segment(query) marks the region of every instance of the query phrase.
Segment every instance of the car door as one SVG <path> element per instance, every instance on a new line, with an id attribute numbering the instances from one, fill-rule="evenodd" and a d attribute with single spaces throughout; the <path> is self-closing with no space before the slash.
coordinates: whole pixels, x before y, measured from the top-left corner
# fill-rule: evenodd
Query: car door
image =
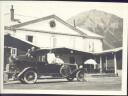
<path id="1" fill-rule="evenodd" d="M 48 73 L 54 74 L 58 74 L 60 70 L 61 65 L 55 64 L 47 64 L 45 67 L 45 71 Z"/>

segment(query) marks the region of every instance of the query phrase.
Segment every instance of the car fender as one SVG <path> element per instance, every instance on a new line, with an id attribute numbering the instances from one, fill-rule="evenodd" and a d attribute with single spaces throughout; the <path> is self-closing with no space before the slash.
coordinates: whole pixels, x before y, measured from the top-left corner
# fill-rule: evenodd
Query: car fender
<path id="1" fill-rule="evenodd" d="M 17 76 L 18 78 L 22 76 L 26 71 L 31 70 L 35 70 L 35 69 L 31 67 L 26 67 L 28 68 L 24 68 Z"/>
<path id="2" fill-rule="evenodd" d="M 86 72 L 87 71 L 83 68 L 78 68 L 75 73 L 75 75 L 78 71 L 82 71 Z"/>

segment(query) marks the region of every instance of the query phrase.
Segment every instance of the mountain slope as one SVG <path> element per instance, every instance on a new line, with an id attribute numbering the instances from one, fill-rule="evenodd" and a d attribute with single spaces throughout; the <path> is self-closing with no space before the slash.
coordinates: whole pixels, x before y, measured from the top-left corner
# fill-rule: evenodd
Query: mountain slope
<path id="1" fill-rule="evenodd" d="M 122 42 L 123 28 L 123 19 L 119 17 L 118 17 L 115 15 L 101 11 L 97 10 L 93 9 L 95 10 L 92 10 L 85 12 L 79 14 L 68 19 L 67 22 L 72 25 L 73 25 L 75 19 L 75 25 L 80 27 L 84 29 L 88 29 L 88 30 L 96 33 L 100 35 L 104 36 L 103 45 L 104 50 L 114 48 L 120 47 L 122 46 Z"/>

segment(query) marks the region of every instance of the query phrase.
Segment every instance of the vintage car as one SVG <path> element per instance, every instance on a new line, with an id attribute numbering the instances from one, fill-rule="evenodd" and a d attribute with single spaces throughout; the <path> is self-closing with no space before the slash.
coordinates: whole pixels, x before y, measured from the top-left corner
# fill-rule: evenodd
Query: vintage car
<path id="1" fill-rule="evenodd" d="M 41 76 L 51 76 L 53 78 L 65 78 L 69 81 L 73 81 L 74 78 L 77 78 L 78 81 L 84 81 L 85 77 L 84 79 L 85 70 L 83 68 L 79 68 L 77 64 L 71 64 L 67 63 L 59 64 L 55 63 L 53 64 L 49 64 L 47 61 L 47 52 L 48 54 L 49 50 L 44 50 L 42 51 L 38 50 L 34 52 L 34 56 L 36 57 L 32 58 L 31 58 L 26 55 L 21 55 L 16 57 L 11 58 L 10 63 L 10 70 L 13 74 L 14 77 L 23 83 L 26 83 L 31 84 L 36 82 L 38 78 L 41 78 Z"/>

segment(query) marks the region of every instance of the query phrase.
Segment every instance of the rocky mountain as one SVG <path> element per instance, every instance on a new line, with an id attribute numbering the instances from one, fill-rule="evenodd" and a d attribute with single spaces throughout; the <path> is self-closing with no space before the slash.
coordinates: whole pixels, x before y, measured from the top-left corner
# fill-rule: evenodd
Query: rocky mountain
<path id="1" fill-rule="evenodd" d="M 75 25 L 81 27 L 79 28 L 88 29 L 90 31 L 94 32 L 100 35 L 104 36 L 103 45 L 104 50 L 109 49 L 120 47 L 122 46 L 123 25 L 123 19 L 115 15 L 105 12 L 97 10 L 94 9 L 94 10 L 87 11 L 79 14 L 68 19 L 67 21 L 69 24 L 74 25 L 74 19 L 75 21 Z"/>

